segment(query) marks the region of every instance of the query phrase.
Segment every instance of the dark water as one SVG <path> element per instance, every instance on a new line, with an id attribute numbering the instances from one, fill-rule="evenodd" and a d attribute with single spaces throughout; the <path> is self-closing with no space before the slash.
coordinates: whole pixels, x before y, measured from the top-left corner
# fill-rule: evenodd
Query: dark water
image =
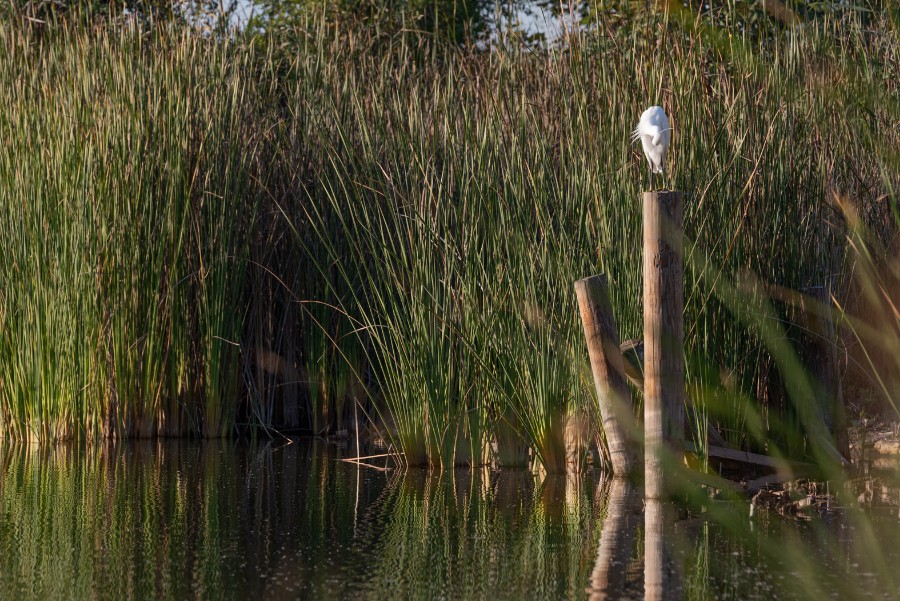
<path id="1" fill-rule="evenodd" d="M 436 475 L 421 471 L 380 471 L 335 461 L 341 450 L 315 442 L 264 445 L 164 443 L 129 444 L 105 449 L 0 449 L 0 599 L 326 599 L 330 598 L 489 599 L 642 598 L 712 599 L 897 598 L 900 584 L 900 519 L 896 506 L 875 502 L 870 509 L 833 509 L 804 522 L 761 511 L 751 521 L 747 504 L 715 502 L 691 512 L 660 504 L 643 505 L 640 491 L 596 477 L 539 479 L 527 472 L 458 471 Z"/>

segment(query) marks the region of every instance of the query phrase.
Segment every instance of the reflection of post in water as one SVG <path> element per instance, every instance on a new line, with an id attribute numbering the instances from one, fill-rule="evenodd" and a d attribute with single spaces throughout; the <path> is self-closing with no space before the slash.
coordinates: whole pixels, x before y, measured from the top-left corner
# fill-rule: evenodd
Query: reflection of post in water
<path id="1" fill-rule="evenodd" d="M 607 516 L 602 525 L 596 560 L 591 577 L 590 600 L 595 601 L 606 599 L 616 599 L 624 597 L 626 589 L 634 587 L 628 587 L 628 572 L 627 568 L 633 557 L 636 540 L 636 532 L 640 521 L 642 491 L 623 478 L 615 478 L 607 486 L 599 485 L 604 489 L 607 503 Z"/>
<path id="2" fill-rule="evenodd" d="M 673 506 L 657 499 L 645 499 L 645 571 L 644 575 L 645 601 L 671 600 L 683 598 L 683 589 L 679 572 L 671 552 L 672 541 L 667 539 L 667 533 L 671 533 L 672 514 Z"/>

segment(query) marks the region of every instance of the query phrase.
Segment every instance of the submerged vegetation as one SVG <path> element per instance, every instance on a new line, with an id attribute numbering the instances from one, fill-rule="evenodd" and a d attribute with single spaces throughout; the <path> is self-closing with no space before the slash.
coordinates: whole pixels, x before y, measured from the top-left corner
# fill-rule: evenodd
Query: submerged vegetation
<path id="1" fill-rule="evenodd" d="M 411 27 L 383 32 L 305 15 L 295 26 L 256 35 L 202 36 L 183 28 L 114 21 L 89 27 L 12 21 L 0 24 L 0 239 L 0 434 L 17 439 L 228 435 L 244 427 L 344 435 L 367 423 L 411 464 L 524 464 L 532 455 L 549 471 L 565 470 L 567 429 L 573 415 L 596 424 L 592 386 L 572 288 L 573 280 L 598 272 L 608 273 L 619 332 L 626 338 L 641 335 L 640 200 L 643 160 L 627 136 L 644 107 L 659 102 L 673 119 L 668 185 L 685 192 L 685 340 L 694 411 L 719 427 L 732 444 L 792 450 L 802 429 L 798 414 L 797 305 L 791 293 L 828 282 L 836 297 L 847 374 L 895 409 L 900 389 L 896 245 L 900 89 L 900 36 L 889 11 L 839 12 L 765 38 L 723 34 L 720 28 L 687 24 L 656 10 L 631 28 L 570 32 L 558 45 L 538 49 L 504 37 L 491 46 L 452 44 Z"/>

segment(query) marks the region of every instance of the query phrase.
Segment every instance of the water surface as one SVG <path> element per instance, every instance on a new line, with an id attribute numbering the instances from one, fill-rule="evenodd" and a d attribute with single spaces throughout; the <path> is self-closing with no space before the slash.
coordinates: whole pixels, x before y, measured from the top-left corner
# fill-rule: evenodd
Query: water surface
<path id="1" fill-rule="evenodd" d="M 710 599 L 897 598 L 900 569 L 900 517 L 895 506 L 877 502 L 867 510 L 834 508 L 805 522 L 761 511 L 750 520 L 747 504 L 715 502 L 690 511 L 667 504 L 643 504 L 641 492 L 599 476 L 538 478 L 526 471 L 459 470 L 437 474 L 419 470 L 376 470 L 336 460 L 353 452 L 323 443 L 302 440 L 259 445 L 226 443 L 133 443 L 103 448 L 0 448 L 0 599 L 182 599 L 186 598 L 335 599 L 354 598 L 467 599 L 664 598 Z"/>

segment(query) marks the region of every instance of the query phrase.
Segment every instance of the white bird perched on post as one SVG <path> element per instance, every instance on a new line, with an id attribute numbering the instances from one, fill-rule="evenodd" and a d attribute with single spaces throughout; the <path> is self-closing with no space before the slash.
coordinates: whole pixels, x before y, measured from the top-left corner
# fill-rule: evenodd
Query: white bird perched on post
<path id="1" fill-rule="evenodd" d="M 644 111 L 641 116 L 638 124 L 631 134 L 631 143 L 640 139 L 644 153 L 650 166 L 651 174 L 651 186 L 654 173 L 664 173 L 666 156 L 671 137 L 671 130 L 667 116 L 663 108 L 659 106 L 653 106 Z"/>

